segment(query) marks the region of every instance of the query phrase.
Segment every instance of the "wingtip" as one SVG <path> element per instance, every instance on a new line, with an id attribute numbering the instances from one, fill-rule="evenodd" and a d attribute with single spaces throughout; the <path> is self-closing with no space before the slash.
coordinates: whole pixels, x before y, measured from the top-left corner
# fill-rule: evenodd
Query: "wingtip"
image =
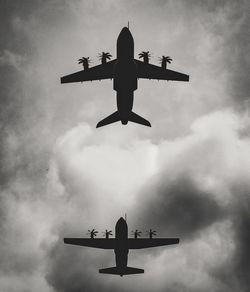
<path id="1" fill-rule="evenodd" d="M 102 122 L 103 121 L 99 121 L 96 126 L 96 128 L 99 128 L 105 126 Z"/>

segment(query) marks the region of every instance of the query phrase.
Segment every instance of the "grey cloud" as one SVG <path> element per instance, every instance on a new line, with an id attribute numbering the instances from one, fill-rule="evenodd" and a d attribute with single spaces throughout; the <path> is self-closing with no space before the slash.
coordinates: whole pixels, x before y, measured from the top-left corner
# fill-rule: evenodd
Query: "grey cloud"
<path id="1" fill-rule="evenodd" d="M 146 137 L 157 140 L 184 135 L 189 129 L 190 122 L 196 117 L 219 107 L 230 106 L 233 97 L 235 107 L 242 107 L 242 102 L 249 97 L 249 64 L 248 60 L 249 42 L 249 5 L 247 1 L 190 1 L 135 1 L 131 4 L 127 1 L 108 1 L 101 4 L 96 0 L 92 5 L 85 1 L 1 1 L 0 54 L 1 91 L 0 130 L 1 139 L 0 156 L 1 167 L 0 178 L 1 182 L 0 217 L 1 242 L 0 247 L 2 276 L 8 283 L 7 292 L 20 291 L 45 291 L 35 282 L 34 287 L 29 287 L 26 281 L 27 277 L 31 278 L 37 271 L 50 287 L 46 291 L 82 291 L 111 290 L 128 291 L 124 283 L 129 282 L 130 288 L 140 292 L 145 284 L 133 285 L 134 279 L 126 279 L 122 282 L 115 278 L 101 278 L 96 269 L 101 262 L 108 266 L 113 264 L 113 254 L 102 254 L 63 245 L 61 240 L 65 232 L 60 229 L 65 215 L 60 206 L 72 204 L 62 196 L 46 201 L 48 167 L 53 151 L 55 141 L 71 127 L 84 120 L 94 125 L 97 119 L 96 113 L 101 117 L 103 113 L 109 112 L 111 103 L 111 84 L 99 85 L 98 89 L 87 87 L 74 90 L 54 86 L 63 70 L 67 71 L 77 54 L 83 52 L 88 53 L 99 49 L 100 43 L 104 46 L 114 48 L 115 33 L 130 20 L 137 39 L 138 50 L 151 45 L 158 53 L 165 50 L 175 53 L 179 68 L 198 74 L 201 82 L 207 77 L 206 73 L 219 72 L 218 79 L 225 74 L 230 75 L 226 82 L 221 85 L 221 92 L 227 92 L 222 96 L 202 95 L 210 90 L 215 81 L 198 88 L 191 82 L 189 87 L 194 90 L 183 89 L 175 99 L 176 88 L 169 86 L 156 90 L 169 93 L 169 99 L 162 99 L 162 103 L 158 103 L 155 98 L 156 86 L 144 84 L 137 93 L 140 100 L 136 105 L 139 113 L 151 114 L 155 121 L 151 133 L 139 127 L 135 138 Z M 234 189 L 235 199 L 229 211 L 220 206 L 212 193 L 204 191 L 188 176 L 182 176 L 173 181 L 163 178 L 147 192 L 147 199 L 142 199 L 128 212 L 133 214 L 129 220 L 135 225 L 156 228 L 163 235 L 178 236 L 190 244 L 215 223 L 226 218 L 230 220 L 235 234 L 234 242 L 237 248 L 225 267 L 215 263 L 218 267 L 206 272 L 225 283 L 231 291 L 248 291 L 249 253 L 249 210 L 248 187 L 243 192 L 241 188 Z M 36 226 L 32 217 L 27 224 L 19 226 L 20 216 L 17 212 L 23 202 L 31 206 L 38 197 L 46 206 L 47 211 L 52 205 L 57 216 L 56 225 L 53 220 L 47 220 L 46 211 L 40 221 L 46 221 L 46 230 L 55 228 L 55 235 L 59 240 L 54 244 L 48 244 L 42 252 L 39 247 L 31 252 L 28 248 L 30 241 L 25 240 L 28 230 Z M 215 62 L 212 55 L 200 57 L 199 62 L 195 55 L 199 50 L 192 52 L 193 44 L 201 47 L 207 35 L 212 35 L 217 40 L 222 40 L 218 49 L 224 56 L 216 55 Z M 176 283 L 172 285 L 164 282 L 158 291 L 186 291 L 194 291 L 189 284 Z M 67 185 L 67 181 L 72 179 L 68 173 L 59 169 L 59 177 L 65 189 L 80 196 L 82 189 L 77 190 Z M 76 216 L 67 226 L 78 231 L 81 227 L 74 227 L 80 212 L 86 213 L 85 205 L 79 199 L 79 206 L 75 210 Z M 94 116 L 84 117 L 77 115 L 81 106 L 88 110 L 89 103 L 94 105 Z M 70 46 L 66 55 L 70 59 L 57 61 L 56 55 L 64 54 L 69 42 Z M 100 30 L 110 36 L 109 42 L 98 39 Z M 44 240 L 53 241 L 42 228 L 41 234 Z M 206 35 L 196 35 L 196 29 L 203 27 Z M 19 279 L 14 290 L 12 284 L 13 274 Z M 80 30 L 74 20 L 85 19 Z M 17 254 L 13 253 L 14 243 L 19 244 Z M 158 37 L 167 39 L 163 46 Z M 171 29 L 175 32 L 174 39 L 170 36 Z M 16 208 L 11 208 L 13 202 L 18 202 Z M 170 29 L 160 33 L 166 26 Z M 42 208 L 38 202 L 37 211 Z M 183 28 L 190 27 L 189 33 Z M 154 36 L 156 45 L 151 43 Z M 214 19 L 223 21 L 218 24 Z M 203 291 L 212 291 L 205 287 Z M 185 102 L 180 96 L 185 96 Z"/>
<path id="2" fill-rule="evenodd" d="M 139 215 L 140 221 L 145 223 L 145 226 L 157 228 L 165 235 L 181 237 L 181 241 L 188 239 L 190 240 L 195 236 L 197 236 L 197 232 L 201 231 L 217 221 L 225 218 L 225 210 L 221 207 L 218 204 L 211 193 L 202 190 L 188 175 L 184 175 L 175 179 L 172 182 L 165 179 L 162 173 L 162 179 L 158 180 L 155 184 L 146 191 L 142 191 L 141 198 L 143 206 L 138 205 Z"/>
<path id="3" fill-rule="evenodd" d="M 241 185 L 237 184 L 233 186 L 231 190 L 235 198 L 232 203 L 230 210 L 229 210 L 232 227 L 234 234 L 233 240 L 235 247 L 234 252 L 228 259 L 225 265 L 220 266 L 215 268 L 210 271 L 212 275 L 216 278 L 218 278 L 234 291 L 241 291 L 248 292 L 250 283 L 249 277 L 250 265 L 250 249 L 249 251 L 250 239 L 249 229 L 250 223 L 250 188 L 249 184 L 243 183 Z"/>

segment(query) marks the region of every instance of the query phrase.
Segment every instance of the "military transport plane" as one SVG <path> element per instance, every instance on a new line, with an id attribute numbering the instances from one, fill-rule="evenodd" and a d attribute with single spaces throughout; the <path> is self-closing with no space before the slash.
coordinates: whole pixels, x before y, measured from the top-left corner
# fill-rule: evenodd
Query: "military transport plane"
<path id="1" fill-rule="evenodd" d="M 103 126 L 119 121 L 125 125 L 129 121 L 151 127 L 150 122 L 132 111 L 133 104 L 134 92 L 137 88 L 138 78 L 154 79 L 161 80 L 189 81 L 189 76 L 181 73 L 166 69 L 166 65 L 161 67 L 154 65 L 148 63 L 148 59 L 144 59 L 144 62 L 134 59 L 134 42 L 133 37 L 128 27 L 124 27 L 119 34 L 117 41 L 117 58 L 108 62 L 102 62 L 102 64 L 89 68 L 88 63 L 84 70 L 65 76 L 61 78 L 61 83 L 79 82 L 106 79 L 113 79 L 113 88 L 117 93 L 117 111 L 102 120 L 97 124 L 96 128 Z M 86 62 L 88 58 L 83 58 Z"/>
<path id="2" fill-rule="evenodd" d="M 144 270 L 127 266 L 128 256 L 129 249 L 137 249 L 148 248 L 167 245 L 175 244 L 179 244 L 179 238 L 153 238 L 155 231 L 149 230 L 149 238 L 138 238 L 139 235 L 140 237 L 140 233 L 137 229 L 134 233 L 134 238 L 128 238 L 128 228 L 126 220 L 121 217 L 117 222 L 115 228 L 115 238 L 109 238 L 109 234 L 112 232 L 106 230 L 106 238 L 94 238 L 97 232 L 93 229 L 92 231 L 88 230 L 91 238 L 64 238 L 64 243 L 74 245 L 85 246 L 94 248 L 107 249 L 114 249 L 115 254 L 116 266 L 114 267 L 99 269 L 99 273 L 119 275 L 139 274 L 144 273 Z"/>

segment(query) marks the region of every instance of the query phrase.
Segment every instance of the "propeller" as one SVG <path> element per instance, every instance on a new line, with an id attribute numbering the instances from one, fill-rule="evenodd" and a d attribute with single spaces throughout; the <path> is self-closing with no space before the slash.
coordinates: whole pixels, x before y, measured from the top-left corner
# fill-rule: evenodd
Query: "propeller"
<path id="1" fill-rule="evenodd" d="M 149 58 L 150 60 L 151 54 L 148 52 L 150 51 L 143 51 L 137 55 L 139 55 L 139 58 L 142 58 L 144 63 L 149 63 Z"/>
<path id="2" fill-rule="evenodd" d="M 149 238 L 152 239 L 154 235 L 155 236 L 156 235 L 156 231 L 151 229 L 148 231 L 146 231 L 146 234 L 149 235 Z"/>
<path id="3" fill-rule="evenodd" d="M 78 64 L 82 64 L 84 69 L 84 70 L 89 68 L 89 63 L 91 63 L 92 62 L 89 57 L 83 57 L 79 59 L 78 60 Z"/>
<path id="4" fill-rule="evenodd" d="M 141 233 L 143 232 L 141 232 L 136 229 L 136 230 L 131 232 L 131 233 L 134 237 L 136 239 L 141 236 Z"/>
<path id="5" fill-rule="evenodd" d="M 169 56 L 163 56 L 159 58 L 159 60 L 163 69 L 164 67 L 166 70 L 167 66 L 167 63 L 172 64 L 170 63 L 174 60 Z"/>
<path id="6" fill-rule="evenodd" d="M 110 60 L 112 56 L 109 52 L 103 52 L 98 54 L 99 60 L 101 60 L 102 65 L 103 64 L 107 63 L 107 60 Z"/>
<path id="7" fill-rule="evenodd" d="M 107 239 L 110 238 L 108 237 L 113 235 L 111 230 L 108 231 L 107 229 L 103 232 L 102 232 Z"/>
<path id="8" fill-rule="evenodd" d="M 96 235 L 96 234 L 99 232 L 94 229 L 91 230 L 90 231 L 89 229 L 87 234 L 91 236 L 89 237 L 93 239 Z"/>

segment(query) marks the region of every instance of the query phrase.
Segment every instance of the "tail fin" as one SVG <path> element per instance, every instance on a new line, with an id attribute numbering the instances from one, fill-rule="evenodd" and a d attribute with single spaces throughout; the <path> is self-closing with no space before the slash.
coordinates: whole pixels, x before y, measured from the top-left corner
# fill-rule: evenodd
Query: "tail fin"
<path id="1" fill-rule="evenodd" d="M 115 122 L 120 121 L 120 115 L 118 111 L 117 111 L 113 113 L 99 122 L 98 123 L 96 127 L 97 128 L 110 124 Z"/>
<path id="2" fill-rule="evenodd" d="M 151 127 L 151 126 L 150 122 L 145 119 L 142 117 L 133 112 L 132 111 L 129 117 L 129 121 L 140 124 L 150 127 Z"/>
<path id="3" fill-rule="evenodd" d="M 110 267 L 112 268 L 99 269 L 99 273 L 109 274 L 120 275 L 120 276 L 132 274 L 140 274 L 145 272 L 143 271 L 145 270 L 131 267 L 122 267 L 124 268 L 118 267 Z"/>

